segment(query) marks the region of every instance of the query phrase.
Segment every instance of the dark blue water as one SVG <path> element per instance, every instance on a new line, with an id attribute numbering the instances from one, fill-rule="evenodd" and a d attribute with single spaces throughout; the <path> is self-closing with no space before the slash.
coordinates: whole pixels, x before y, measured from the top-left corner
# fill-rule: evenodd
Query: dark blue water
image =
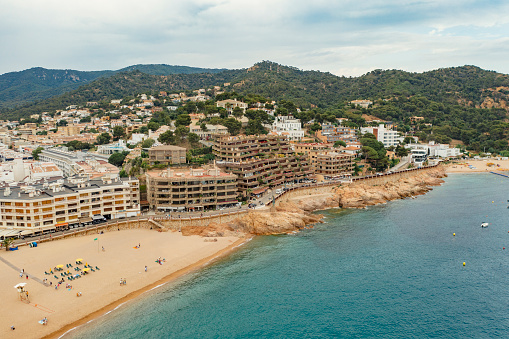
<path id="1" fill-rule="evenodd" d="M 489 174 L 449 176 L 444 185 L 423 196 L 397 201 L 363 210 L 346 211 L 326 210 L 326 223 L 292 236 L 276 236 L 258 237 L 232 255 L 203 270 L 153 292 L 72 333 L 73 338 L 246 338 L 250 337 L 313 338 L 345 337 L 352 338 L 468 338 L 509 337 L 509 208 L 509 179 Z M 479 227 L 482 221 L 491 222 L 487 230 Z"/>

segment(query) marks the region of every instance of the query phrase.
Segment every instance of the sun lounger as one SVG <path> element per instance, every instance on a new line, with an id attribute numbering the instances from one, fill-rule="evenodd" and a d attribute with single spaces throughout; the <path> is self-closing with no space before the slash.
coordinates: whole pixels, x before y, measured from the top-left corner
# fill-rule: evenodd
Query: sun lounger
<path id="1" fill-rule="evenodd" d="M 55 274 L 54 277 L 55 279 L 59 279 Z"/>
<path id="2" fill-rule="evenodd" d="M 95 268 L 96 270 L 100 270 L 96 265 Z"/>

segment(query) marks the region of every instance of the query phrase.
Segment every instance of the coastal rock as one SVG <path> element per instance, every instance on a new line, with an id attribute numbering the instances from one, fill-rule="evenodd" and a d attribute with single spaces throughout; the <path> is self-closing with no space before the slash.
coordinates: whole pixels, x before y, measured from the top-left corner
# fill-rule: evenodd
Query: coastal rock
<path id="1" fill-rule="evenodd" d="M 296 203 L 290 202 L 281 202 L 273 210 L 259 211 L 251 211 L 227 223 L 220 223 L 212 222 L 206 226 L 184 226 L 181 230 L 183 235 L 197 235 L 205 237 L 241 236 L 248 234 L 255 235 L 265 235 L 289 233 L 300 230 L 308 225 L 320 222 L 323 216 L 309 213 L 312 211 L 340 206 L 344 208 L 360 208 L 385 203 L 392 200 L 416 196 L 428 192 L 432 186 L 440 185 L 444 181 L 439 178 L 446 176 L 443 169 L 434 169 L 406 178 L 376 186 L 363 183 L 356 183 L 334 188 L 331 196 L 315 198 L 308 198 L 304 197 Z"/>
<path id="2" fill-rule="evenodd" d="M 201 226 L 188 226 L 182 227 L 182 234 L 186 236 L 189 235 L 198 235 L 206 237 L 237 236 L 242 236 L 247 234 L 256 235 L 265 235 L 289 233 L 299 230 L 312 223 L 320 222 L 323 216 L 319 215 L 312 215 L 302 210 L 292 203 L 288 203 L 278 207 L 275 211 L 260 212 L 258 211 L 250 211 L 246 214 L 230 222 L 221 224 L 212 222 L 205 227 Z"/>
<path id="3" fill-rule="evenodd" d="M 409 178 L 404 178 L 394 182 L 389 182 L 382 185 L 374 186 L 362 183 L 356 183 L 351 185 L 335 188 L 333 201 L 338 201 L 338 204 L 344 208 L 362 208 L 369 206 L 385 203 L 392 200 L 405 198 L 423 194 L 431 190 L 431 186 L 437 186 L 444 182 L 441 178 L 445 176 L 443 169 L 439 169 L 421 173 Z"/>

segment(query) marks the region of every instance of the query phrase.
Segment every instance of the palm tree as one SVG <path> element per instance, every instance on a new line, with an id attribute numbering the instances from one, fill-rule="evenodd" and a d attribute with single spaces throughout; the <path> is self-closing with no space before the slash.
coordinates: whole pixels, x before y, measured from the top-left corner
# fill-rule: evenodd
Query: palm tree
<path id="1" fill-rule="evenodd" d="M 5 248 L 7 252 L 8 251 L 10 247 L 10 246 L 14 240 L 13 238 L 6 238 L 2 240 L 2 244 Z"/>

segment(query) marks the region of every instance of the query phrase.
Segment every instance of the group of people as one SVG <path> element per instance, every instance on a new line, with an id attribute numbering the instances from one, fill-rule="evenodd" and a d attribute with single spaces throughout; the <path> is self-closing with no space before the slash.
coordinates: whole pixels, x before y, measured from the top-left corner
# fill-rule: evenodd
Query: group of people
<path id="1" fill-rule="evenodd" d="M 20 275 L 20 278 L 23 278 L 24 274 L 26 277 L 27 280 L 28 278 L 28 274 L 25 274 L 24 269 L 21 269 L 20 273 L 19 277 Z"/>
<path id="2" fill-rule="evenodd" d="M 159 264 L 162 265 L 164 261 L 165 262 L 166 262 L 165 258 L 161 259 L 161 257 L 160 257 L 155 261 Z"/>
<path id="3" fill-rule="evenodd" d="M 125 285 L 126 285 L 126 278 L 120 278 L 120 286 Z"/>

